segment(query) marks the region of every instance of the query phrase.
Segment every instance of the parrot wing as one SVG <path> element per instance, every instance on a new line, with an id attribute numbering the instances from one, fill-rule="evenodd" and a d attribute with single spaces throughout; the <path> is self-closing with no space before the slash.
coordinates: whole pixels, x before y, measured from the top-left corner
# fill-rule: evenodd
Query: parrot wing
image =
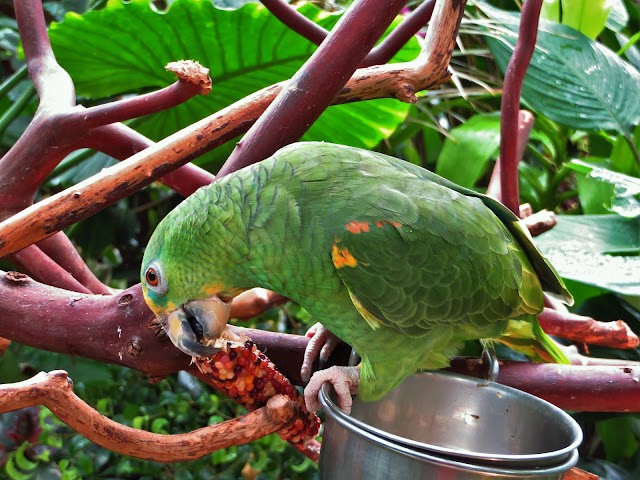
<path id="1" fill-rule="evenodd" d="M 354 204 L 360 205 L 354 218 L 337 231 L 332 247 L 333 265 L 348 291 L 354 306 L 373 330 L 385 325 L 413 338 L 436 334 L 452 335 L 459 340 L 495 338 L 526 354 L 535 361 L 554 361 L 567 364 L 566 357 L 539 327 L 536 316 L 543 308 L 543 294 L 539 276 L 521 242 L 485 202 L 476 195 L 468 195 L 424 178 L 412 179 L 408 174 L 395 189 L 390 181 L 378 184 L 376 189 L 359 189 L 367 193 L 359 196 L 356 184 L 352 193 Z M 516 220 L 512 228 L 518 228 L 521 224 Z M 537 255 L 542 258 L 533 245 L 529 243 Z"/>
<path id="2" fill-rule="evenodd" d="M 373 215 L 363 215 L 350 221 L 336 237 L 332 249 L 333 264 L 350 293 L 354 305 L 374 329 L 378 325 L 393 327 L 410 336 L 423 336 L 439 326 L 459 325 L 462 331 L 467 326 L 474 331 L 496 321 L 540 312 L 542 305 L 542 293 L 537 275 L 520 246 L 500 220 L 477 198 L 467 196 L 422 180 L 413 183 L 411 195 L 384 185 L 368 198 Z"/>
<path id="3" fill-rule="evenodd" d="M 527 256 L 541 281 L 542 286 L 544 290 L 570 306 L 573 304 L 573 298 L 559 275 L 553 266 L 542 254 L 535 245 L 528 230 L 518 217 L 500 202 L 491 197 L 458 185 L 428 170 L 417 167 L 407 162 L 398 162 L 398 167 L 406 169 L 420 176 L 426 180 L 433 182 L 453 190 L 466 196 L 480 199 L 486 207 L 490 209 L 503 223 L 518 242 Z M 388 159 L 390 157 L 380 154 L 375 154 Z"/>

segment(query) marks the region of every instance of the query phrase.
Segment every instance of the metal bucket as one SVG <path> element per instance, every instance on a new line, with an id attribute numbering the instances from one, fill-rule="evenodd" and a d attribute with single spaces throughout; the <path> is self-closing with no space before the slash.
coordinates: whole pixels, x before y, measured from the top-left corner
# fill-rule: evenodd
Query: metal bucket
<path id="1" fill-rule="evenodd" d="M 475 378 L 440 372 L 426 372 L 409 377 L 382 400 L 368 404 L 355 399 L 351 415 L 346 415 L 332 402 L 329 385 L 323 388 L 319 398 L 327 414 L 320 461 L 320 479 L 335 480 L 411 479 L 415 478 L 452 480 L 513 479 L 559 480 L 578 460 L 577 448 L 582 439 L 582 433 L 576 422 L 563 411 L 545 401 L 515 389 Z"/>

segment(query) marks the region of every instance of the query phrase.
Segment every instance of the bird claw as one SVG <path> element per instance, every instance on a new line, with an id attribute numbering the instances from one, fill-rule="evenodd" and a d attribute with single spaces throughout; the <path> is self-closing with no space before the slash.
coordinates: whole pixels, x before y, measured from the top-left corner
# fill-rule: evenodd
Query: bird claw
<path id="1" fill-rule="evenodd" d="M 322 387 L 326 383 L 330 383 L 335 391 L 337 396 L 335 404 L 349 415 L 353 403 L 352 394 L 356 394 L 360 379 L 360 370 L 358 366 L 346 367 L 348 366 L 334 366 L 327 369 L 321 370 L 314 373 L 304 390 L 305 403 L 307 408 L 310 412 L 314 412 L 320 409 L 320 404 L 318 398 L 319 393 Z"/>
<path id="2" fill-rule="evenodd" d="M 315 323 L 304 335 L 311 338 L 305 350 L 303 361 L 300 372 L 302 380 L 305 384 L 309 382 L 311 377 L 314 362 L 317 358 L 321 368 L 328 360 L 331 354 L 338 344 L 339 339 L 319 323 Z"/>

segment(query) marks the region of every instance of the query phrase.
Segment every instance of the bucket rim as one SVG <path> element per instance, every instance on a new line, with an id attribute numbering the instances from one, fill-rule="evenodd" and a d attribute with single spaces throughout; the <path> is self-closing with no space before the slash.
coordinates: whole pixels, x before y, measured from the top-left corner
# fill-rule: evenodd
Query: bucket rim
<path id="1" fill-rule="evenodd" d="M 396 453 L 406 457 L 439 466 L 445 466 L 454 470 L 484 474 L 499 475 L 527 479 L 525 478 L 535 479 L 544 476 L 548 476 L 565 473 L 577 464 L 579 455 L 576 449 L 562 463 L 546 466 L 523 465 L 519 468 L 512 466 L 467 463 L 462 459 L 445 456 L 436 456 L 421 450 L 415 450 L 378 436 L 368 430 L 360 428 L 339 416 L 329 415 L 331 420 L 336 422 L 340 426 L 364 440 L 377 446 L 382 446 Z M 327 413 L 335 413 L 332 409 L 336 405 L 327 403 L 328 398 L 322 391 L 319 397 L 320 402 Z M 320 467 L 322 468 L 322 451 L 321 449 Z"/>
<path id="2" fill-rule="evenodd" d="M 548 452 L 525 454 L 494 454 L 456 449 L 422 442 L 391 433 L 368 424 L 342 411 L 331 399 L 329 392 L 330 384 L 325 384 L 321 390 L 319 397 L 325 411 L 341 423 L 345 427 L 353 425 L 362 430 L 372 433 L 375 437 L 389 440 L 392 444 L 402 445 L 421 452 L 442 455 L 452 458 L 491 465 L 500 464 L 506 467 L 510 466 L 525 467 L 544 467 L 551 464 L 553 465 L 564 461 L 572 456 L 572 452 L 576 451 L 583 439 L 583 433 L 577 422 L 563 410 L 547 401 L 523 391 L 491 381 L 489 386 L 501 391 L 523 396 L 531 401 L 539 403 L 541 407 L 549 409 L 565 421 L 573 435 L 573 441 L 568 445 L 562 448 Z M 481 379 L 452 372 L 440 371 L 427 371 L 414 374 L 416 376 L 437 376 L 448 377 L 466 383 L 472 382 L 476 385 Z"/>

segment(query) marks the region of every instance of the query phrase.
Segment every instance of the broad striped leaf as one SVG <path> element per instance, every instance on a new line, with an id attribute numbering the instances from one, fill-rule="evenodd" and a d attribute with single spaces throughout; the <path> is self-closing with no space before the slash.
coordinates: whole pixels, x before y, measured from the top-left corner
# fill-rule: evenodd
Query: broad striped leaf
<path id="1" fill-rule="evenodd" d="M 534 54 L 526 75 L 522 91 L 522 99 L 538 112 L 557 122 L 576 129 L 593 130 L 614 130 L 629 135 L 632 129 L 640 120 L 640 102 L 634 101 L 640 89 L 640 73 L 601 43 L 591 40 L 570 27 L 541 20 Z M 518 14 L 503 11 L 483 3 L 481 8 L 490 18 L 488 44 L 500 68 L 504 71 L 511 56 L 516 42 L 520 18 Z"/>

